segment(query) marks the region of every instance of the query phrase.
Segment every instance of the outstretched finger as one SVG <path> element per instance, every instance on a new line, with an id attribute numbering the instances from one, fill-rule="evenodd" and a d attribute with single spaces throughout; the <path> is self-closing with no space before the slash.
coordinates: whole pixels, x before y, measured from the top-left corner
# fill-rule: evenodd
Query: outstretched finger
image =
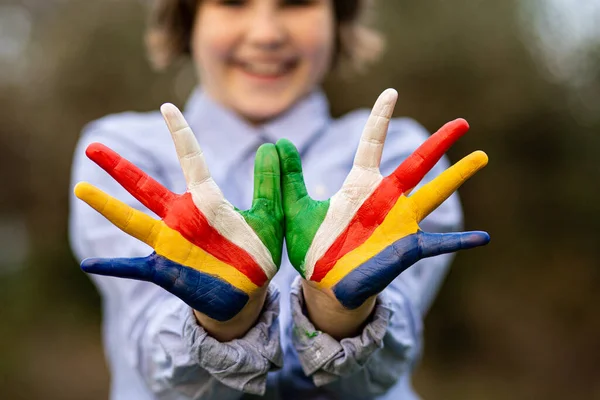
<path id="1" fill-rule="evenodd" d="M 487 232 L 479 231 L 474 231 L 470 232 L 450 233 L 432 233 L 418 232 L 419 240 L 420 258 L 425 258 L 439 255 L 473 248 L 485 245 L 489 243 L 490 237 Z"/>
<path id="2" fill-rule="evenodd" d="M 154 274 L 154 258 L 150 256 L 146 257 L 132 258 L 90 258 L 86 259 L 81 262 L 81 268 L 84 272 L 93 274 L 146 281 L 152 281 Z"/>
<path id="3" fill-rule="evenodd" d="M 340 303 L 349 309 L 356 309 L 370 297 L 382 292 L 394 279 L 408 268 L 421 259 L 438 255 L 476 247 L 487 244 L 491 237 L 485 232 L 448 233 L 442 234 L 418 232 L 398 240 L 350 272 L 332 288 Z"/>
<path id="4" fill-rule="evenodd" d="M 83 260 L 81 264 L 82 270 L 88 273 L 153 282 L 181 299 L 194 309 L 214 319 L 221 321 L 226 321 L 232 318 L 240 312 L 249 300 L 249 296 L 244 291 L 213 275 L 201 272 L 170 260 L 154 253 L 146 257 L 138 258 L 92 258 Z"/>
<path id="5" fill-rule="evenodd" d="M 98 143 L 91 143 L 86 150 L 86 155 L 110 175 L 124 188 L 146 207 L 158 215 L 159 217 L 164 218 L 167 212 L 169 206 L 177 196 L 136 166 L 105 145 Z"/>
<path id="6" fill-rule="evenodd" d="M 446 124 L 431 136 L 408 157 L 388 178 L 394 178 L 397 182 L 397 187 L 404 193 L 408 192 L 418 184 L 423 178 L 434 166 L 454 143 L 469 130 L 469 126 L 466 120 L 462 119 L 457 119 Z"/>
<path id="7" fill-rule="evenodd" d="M 394 108 L 399 94 L 393 89 L 387 89 L 377 99 L 373 107 L 362 134 L 354 161 L 354 165 L 360 167 L 368 169 L 378 169 L 380 165 L 384 144 L 388 129 L 389 123 L 393 114 Z"/>
<path id="8" fill-rule="evenodd" d="M 300 155 L 292 142 L 286 139 L 280 139 L 276 145 L 280 163 L 282 179 L 283 201 L 284 210 L 289 209 L 296 204 L 296 202 L 308 196 L 303 176 Z"/>
<path id="9" fill-rule="evenodd" d="M 446 170 L 433 180 L 422 187 L 409 198 L 416 212 L 417 223 L 426 217 L 449 197 L 466 181 L 487 164 L 488 158 L 486 154 L 482 151 L 475 151 L 461 160 L 457 163 Z"/>
<path id="10" fill-rule="evenodd" d="M 82 182 L 77 184 L 74 189 L 75 195 L 93 208 L 124 232 L 149 245 L 154 247 L 158 231 L 157 226 L 160 222 L 140 211 L 133 208 L 100 190 L 89 183 Z"/>
<path id="11" fill-rule="evenodd" d="M 276 146 L 274 144 L 268 143 L 260 146 L 256 154 L 254 170 L 254 186 L 253 207 L 266 200 L 266 204 L 273 209 L 277 210 L 281 209 L 281 183 L 280 164 Z"/>
<path id="12" fill-rule="evenodd" d="M 166 103 L 161 106 L 161 112 L 172 136 L 176 149 L 177 154 L 186 180 L 187 186 L 191 189 L 200 185 L 211 177 L 209 170 L 202 151 L 192 131 L 180 110 L 172 104 Z"/>

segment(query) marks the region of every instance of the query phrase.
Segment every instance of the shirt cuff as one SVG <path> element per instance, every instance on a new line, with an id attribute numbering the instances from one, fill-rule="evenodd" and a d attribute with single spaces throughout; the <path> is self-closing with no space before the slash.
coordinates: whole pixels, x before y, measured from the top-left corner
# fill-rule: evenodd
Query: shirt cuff
<path id="1" fill-rule="evenodd" d="M 280 341 L 280 331 L 278 318 L 279 312 L 279 292 L 274 286 L 270 285 L 263 310 L 255 326 L 250 329 L 243 337 L 227 342 L 220 342 L 212 337 L 198 324 L 192 309 L 190 308 L 184 324 L 184 338 L 191 348 L 193 359 L 216 379 L 225 385 L 239 391 L 252 394 L 263 395 L 266 389 L 267 373 L 282 367 L 283 359 Z"/>
<path id="2" fill-rule="evenodd" d="M 373 354 L 383 347 L 383 339 L 387 331 L 393 311 L 391 305 L 384 293 L 378 295 L 372 317 L 360 335 L 339 341 L 327 334 L 317 330 L 304 312 L 304 299 L 301 284 L 301 278 L 297 277 L 292 285 L 290 296 L 292 315 L 294 325 L 292 339 L 293 343 L 298 355 L 300 363 L 305 374 L 312 377 L 316 386 L 322 386 L 335 381 L 341 377 L 349 376 L 362 369 Z"/>

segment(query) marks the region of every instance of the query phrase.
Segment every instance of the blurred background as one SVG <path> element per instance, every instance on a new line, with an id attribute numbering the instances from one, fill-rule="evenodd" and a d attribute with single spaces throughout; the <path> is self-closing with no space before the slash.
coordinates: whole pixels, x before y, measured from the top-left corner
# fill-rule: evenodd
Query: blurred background
<path id="1" fill-rule="evenodd" d="M 426 321 L 426 353 L 414 380 L 424 399 L 600 399 L 600 234 L 600 165 L 596 162 L 600 139 L 600 0 L 381 0 L 374 24 L 386 34 L 389 42 L 385 58 L 365 75 L 346 82 L 334 77 L 325 84 L 336 116 L 358 107 L 369 107 L 384 87 L 395 87 L 401 95 L 395 114 L 414 117 L 431 131 L 459 116 L 469 120 L 472 131 L 450 150 L 453 162 L 479 147 L 490 155 L 490 165 L 461 189 L 467 229 L 485 229 L 493 236 L 490 246 L 460 254 Z M 110 112 L 155 110 L 166 101 L 182 106 L 195 83 L 191 65 L 183 64 L 158 75 L 146 63 L 142 39 L 147 0 L 0 0 L 0 347 L 0 399 L 107 399 L 109 379 L 100 339 L 100 298 L 86 276 L 79 270 L 66 240 L 71 155 L 83 125 Z"/>

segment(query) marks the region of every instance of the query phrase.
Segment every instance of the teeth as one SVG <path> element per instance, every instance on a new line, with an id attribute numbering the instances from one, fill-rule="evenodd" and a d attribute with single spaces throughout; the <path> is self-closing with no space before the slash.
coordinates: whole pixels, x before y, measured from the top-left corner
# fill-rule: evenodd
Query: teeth
<path id="1" fill-rule="evenodd" d="M 251 73 L 258 75 L 271 76 L 275 75 L 279 75 L 285 72 L 286 68 L 283 64 L 259 63 L 254 63 L 250 64 L 244 64 L 244 69 Z"/>

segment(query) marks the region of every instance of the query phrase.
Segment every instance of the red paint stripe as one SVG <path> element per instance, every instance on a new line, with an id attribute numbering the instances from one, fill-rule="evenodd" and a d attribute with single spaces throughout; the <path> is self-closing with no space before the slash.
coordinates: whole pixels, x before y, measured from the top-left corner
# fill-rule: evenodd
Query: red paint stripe
<path id="1" fill-rule="evenodd" d="M 415 187 L 434 166 L 455 142 L 468 131 L 469 126 L 466 120 L 462 119 L 457 119 L 447 123 L 415 150 L 390 176 L 397 180 L 397 184 L 401 189 L 404 192 Z"/>
<path id="2" fill-rule="evenodd" d="M 228 240 L 209 224 L 206 218 L 195 205 L 189 193 L 180 196 L 170 191 L 133 164 L 106 146 L 99 143 L 93 143 L 86 149 L 86 155 L 108 173 L 139 201 L 162 218 L 166 225 L 180 233 L 189 241 L 221 261 L 230 265 L 237 269 L 258 286 L 263 286 L 267 279 L 266 274 L 248 252 Z"/>
<path id="3" fill-rule="evenodd" d="M 311 280 L 320 282 L 333 267 L 339 259 L 365 242 L 382 222 L 396 203 L 401 194 L 414 188 L 433 167 L 450 147 L 469 129 L 468 123 L 463 119 L 457 119 L 446 124 L 420 146 L 391 174 L 385 178 L 359 209 L 348 225 L 326 252 L 316 263 Z"/>
<path id="4" fill-rule="evenodd" d="M 268 279 L 265 273 L 251 255 L 246 251 L 228 240 L 209 224 L 206 218 L 193 202 L 190 192 L 177 197 L 170 207 L 168 215 L 164 220 L 166 225 L 182 234 L 182 236 L 195 245 L 201 248 L 221 261 L 232 266 L 248 277 L 253 283 L 260 287 L 266 283 Z"/>
<path id="5" fill-rule="evenodd" d="M 109 174 L 124 188 L 145 206 L 163 219 L 166 214 L 170 203 L 174 201 L 177 195 L 166 188 L 136 166 L 103 144 L 97 143 L 93 143 L 86 148 L 86 155 Z"/>
<path id="6" fill-rule="evenodd" d="M 310 279 L 314 281 L 320 282 L 333 267 L 338 260 L 346 254 L 365 242 L 375 229 L 381 224 L 400 196 L 402 192 L 398 190 L 394 180 L 387 178 L 383 179 L 381 183 L 359 209 L 346 228 L 317 262 L 315 266 L 313 274 Z"/>

